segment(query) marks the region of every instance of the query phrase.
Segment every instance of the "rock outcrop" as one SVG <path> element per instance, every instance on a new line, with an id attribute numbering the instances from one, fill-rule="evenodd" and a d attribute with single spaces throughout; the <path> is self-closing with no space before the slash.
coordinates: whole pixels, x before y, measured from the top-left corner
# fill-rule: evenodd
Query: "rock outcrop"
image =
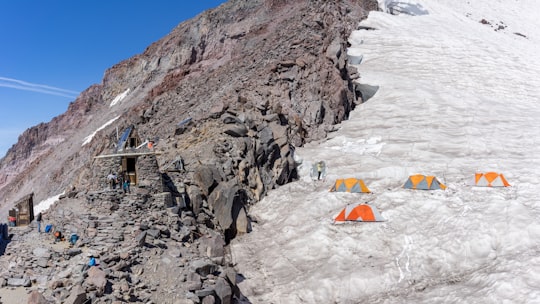
<path id="1" fill-rule="evenodd" d="M 39 233 L 34 226 L 11 229 L 12 237 L 6 254 L 0 257 L 0 276 L 5 279 L 3 285 L 10 287 L 33 287 L 32 298 L 43 298 L 49 303 L 85 303 L 87 299 L 94 303 L 122 303 L 126 302 L 149 303 L 177 303 L 182 300 L 188 303 L 198 303 L 206 298 L 213 298 L 215 303 L 232 303 L 233 298 L 241 297 L 235 289 L 236 274 L 224 249 L 225 242 L 222 235 L 214 230 L 217 224 L 210 215 L 197 215 L 185 209 L 181 213 L 177 206 L 165 208 L 160 200 L 139 190 L 127 195 L 120 190 L 109 189 L 85 194 L 79 193 L 73 198 L 63 198 L 43 214 L 44 222 L 53 227 L 50 233 Z M 88 266 L 90 256 L 96 257 L 97 264 L 92 267 Z M 74 244 L 68 243 L 73 233 L 79 237 Z M 53 236 L 56 231 L 62 232 L 62 239 L 58 240 Z"/>

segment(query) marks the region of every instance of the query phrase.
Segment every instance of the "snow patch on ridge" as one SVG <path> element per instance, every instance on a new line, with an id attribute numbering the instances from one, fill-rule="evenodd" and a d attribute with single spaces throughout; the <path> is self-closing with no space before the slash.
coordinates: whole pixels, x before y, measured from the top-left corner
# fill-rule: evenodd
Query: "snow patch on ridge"
<path id="1" fill-rule="evenodd" d="M 129 88 L 122 93 L 116 96 L 112 101 L 110 105 L 110 107 L 112 107 L 117 104 L 121 102 L 128 94 L 130 90 Z"/>
<path id="2" fill-rule="evenodd" d="M 56 195 L 48 198 L 40 202 L 35 206 L 34 207 L 34 214 L 36 214 L 36 215 L 41 212 L 43 212 L 49 209 L 53 204 L 59 200 L 60 196 L 61 196 L 66 192 L 62 192 L 62 193 Z"/>
<path id="3" fill-rule="evenodd" d="M 89 143 L 90 143 L 93 138 L 97 133 L 98 132 L 106 127 L 111 124 L 121 116 L 118 116 L 114 118 L 107 122 L 91 134 L 86 137 L 85 138 L 81 146 L 83 146 Z"/>

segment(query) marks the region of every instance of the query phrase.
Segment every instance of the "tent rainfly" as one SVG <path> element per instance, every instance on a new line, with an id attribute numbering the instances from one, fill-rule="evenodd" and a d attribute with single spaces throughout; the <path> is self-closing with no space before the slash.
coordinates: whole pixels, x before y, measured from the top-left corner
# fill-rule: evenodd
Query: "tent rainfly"
<path id="1" fill-rule="evenodd" d="M 349 205 L 344 208 L 335 219 L 336 222 L 354 221 L 361 222 L 373 222 L 386 221 L 380 214 L 378 210 L 373 206 L 365 204 L 358 203 L 358 204 Z"/>
<path id="2" fill-rule="evenodd" d="M 503 175 L 495 172 L 488 172 L 486 173 L 476 173 L 475 176 L 475 181 L 474 185 L 476 186 L 487 187 L 507 187 L 511 185 L 507 182 L 507 181 Z"/>
<path id="3" fill-rule="evenodd" d="M 338 179 L 330 190 L 330 192 L 340 192 L 361 193 L 368 193 L 372 192 L 368 189 L 363 180 L 355 178 L 348 178 L 346 179 Z"/>
<path id="4" fill-rule="evenodd" d="M 434 176 L 427 176 L 418 174 L 416 175 L 411 175 L 406 182 L 403 187 L 407 189 L 426 190 L 437 190 L 441 189 L 442 190 L 446 189 L 446 186 L 438 181 Z"/>

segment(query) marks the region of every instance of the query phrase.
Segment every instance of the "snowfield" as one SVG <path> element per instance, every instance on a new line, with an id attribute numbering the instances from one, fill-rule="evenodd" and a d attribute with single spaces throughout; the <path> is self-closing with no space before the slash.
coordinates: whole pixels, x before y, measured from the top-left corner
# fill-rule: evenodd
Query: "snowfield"
<path id="1" fill-rule="evenodd" d="M 296 149 L 297 156 L 303 161 L 300 170 L 301 180 L 276 189 L 249 211 L 257 221 L 253 226 L 253 232 L 233 240 L 232 251 L 237 270 L 246 278 L 240 283 L 242 293 L 254 303 L 540 303 L 540 114 L 540 0 L 479 0 L 475 1 L 425 0 L 421 1 L 386 1 L 380 5 L 390 11 L 402 13 L 373 12 L 360 24 L 375 30 L 357 30 L 350 37 L 350 53 L 363 58 L 357 67 L 361 75 L 360 83 L 380 87 L 375 95 L 356 109 L 349 120 L 326 140 Z M 363 201 L 376 207 L 387 222 L 334 224 L 333 219 L 346 205 Z M 446 190 L 424 191 L 403 189 L 403 184 L 411 174 L 434 175 L 447 186 Z M 362 178 L 373 194 L 359 194 L 328 192 L 335 180 L 348 177 Z M 493 171 L 504 174 L 511 186 L 506 188 L 486 188 L 470 186 L 475 173 Z M 325 181 L 312 181 L 309 175 L 311 164 L 323 159 L 329 168 Z"/>

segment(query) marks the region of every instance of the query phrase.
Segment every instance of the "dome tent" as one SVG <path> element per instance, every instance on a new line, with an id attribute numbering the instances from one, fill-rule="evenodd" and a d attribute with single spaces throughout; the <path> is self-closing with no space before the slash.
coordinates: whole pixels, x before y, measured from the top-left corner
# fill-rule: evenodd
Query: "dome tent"
<path id="1" fill-rule="evenodd" d="M 438 181 L 435 176 L 427 176 L 419 174 L 415 175 L 411 175 L 406 182 L 403 187 L 407 189 L 426 190 L 442 190 L 446 189 L 446 186 Z"/>
<path id="2" fill-rule="evenodd" d="M 378 210 L 373 206 L 365 204 L 358 203 L 356 204 L 348 205 L 342 210 L 334 220 L 337 222 L 353 221 L 364 222 L 375 222 L 386 221 L 380 214 Z"/>
<path id="3" fill-rule="evenodd" d="M 509 187 L 510 185 L 507 181 L 503 175 L 496 172 L 488 172 L 486 173 L 476 173 L 475 175 L 474 184 L 475 186 L 486 187 Z"/>
<path id="4" fill-rule="evenodd" d="M 334 185 L 329 191 L 332 192 L 339 192 L 362 193 L 368 193 L 372 192 L 368 189 L 363 180 L 355 178 L 349 178 L 345 179 L 337 179 Z"/>

